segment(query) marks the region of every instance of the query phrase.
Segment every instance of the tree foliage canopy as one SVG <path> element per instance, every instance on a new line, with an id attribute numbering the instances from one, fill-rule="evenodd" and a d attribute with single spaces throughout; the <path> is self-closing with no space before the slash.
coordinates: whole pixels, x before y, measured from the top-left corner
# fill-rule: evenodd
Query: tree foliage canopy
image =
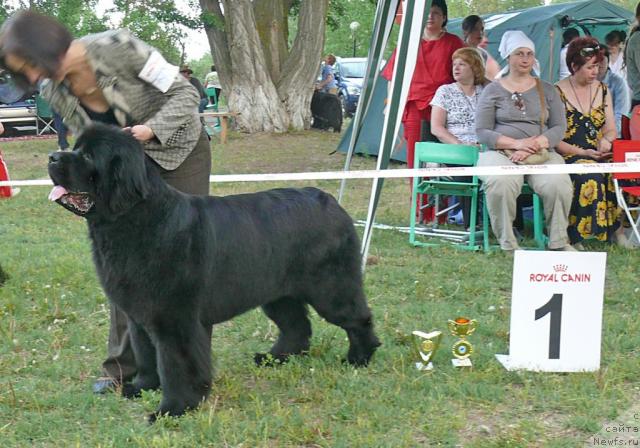
<path id="1" fill-rule="evenodd" d="M 249 121 L 243 123 L 248 130 L 285 130 L 308 125 L 308 105 L 322 55 L 332 53 L 338 56 L 366 56 L 378 0 L 182 0 L 191 7 L 188 13 L 179 9 L 174 0 L 113 0 L 113 7 L 100 16 L 96 14 L 97 0 L 0 0 L 0 23 L 16 9 L 31 7 L 58 18 L 77 37 L 111 28 L 126 27 L 141 39 L 159 49 L 170 63 L 179 64 L 185 62 L 186 29 L 205 28 L 211 53 L 197 61 L 190 61 L 199 77 L 204 76 L 212 62 L 218 67 L 223 87 L 228 87 L 232 106 L 250 108 L 253 112 L 252 120 L 256 121 L 256 114 L 262 114 L 263 126 L 249 129 Z M 544 0 L 448 0 L 449 18 L 526 8 L 545 4 Z M 608 0 L 634 11 L 638 0 Z M 354 21 L 359 25 L 354 32 L 350 26 Z M 553 0 L 554 4 L 570 0 Z"/>
<path id="2" fill-rule="evenodd" d="M 10 15 L 14 12 L 19 9 L 33 8 L 58 19 L 71 31 L 74 36 L 79 37 L 91 33 L 99 32 L 108 29 L 108 27 L 101 18 L 98 17 L 95 12 L 97 0 L 35 0 L 11 2 L 4 0 L 0 0 L 0 22 L 2 22 Z"/>
<path id="3" fill-rule="evenodd" d="M 173 0 L 113 0 L 114 6 L 106 11 L 103 16 L 98 16 L 96 12 L 98 0 L 20 0 L 11 2 L 6 0 L 0 0 L 0 22 L 4 21 L 9 15 L 19 9 L 33 8 L 58 19 L 77 37 L 106 30 L 112 28 L 128 28 L 140 39 L 159 49 L 168 60 L 175 64 L 180 64 L 184 59 L 185 26 L 193 28 L 200 26 L 196 16 L 191 17 L 179 11 Z"/>

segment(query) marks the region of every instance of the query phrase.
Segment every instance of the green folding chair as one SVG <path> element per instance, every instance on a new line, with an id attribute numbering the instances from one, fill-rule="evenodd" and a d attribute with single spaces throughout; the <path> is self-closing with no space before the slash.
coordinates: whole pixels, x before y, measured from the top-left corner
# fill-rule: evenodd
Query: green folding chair
<path id="1" fill-rule="evenodd" d="M 212 99 L 213 102 L 210 102 L 205 108 L 205 110 L 214 111 L 218 112 L 219 106 L 219 99 L 217 96 L 215 87 L 208 87 L 204 90 L 208 98 Z"/>
<path id="2" fill-rule="evenodd" d="M 533 228 L 535 245 L 534 249 L 541 250 L 545 250 L 546 245 L 548 238 L 544 233 L 544 213 L 541 199 L 538 194 L 534 192 L 529 185 L 525 182 L 522 187 L 520 194 L 531 195 L 533 196 Z M 490 227 L 488 215 L 487 203 L 486 198 L 483 202 L 483 229 L 487 230 L 483 234 L 484 239 L 483 244 L 485 252 L 491 251 L 491 247 L 489 243 L 489 231 Z"/>
<path id="3" fill-rule="evenodd" d="M 477 176 L 472 176 L 469 182 L 454 181 L 449 178 L 414 178 L 413 182 L 409 236 L 410 243 L 415 246 L 438 246 L 445 242 L 451 243 L 458 248 L 470 250 L 478 250 L 482 247 L 476 243 L 476 228 L 479 192 L 479 182 Z M 437 220 L 433 227 L 428 229 L 416 229 L 417 198 L 419 194 L 426 194 L 430 196 L 436 196 L 436 204 L 439 200 L 439 196 L 471 197 L 471 208 L 469 220 L 469 231 L 461 231 L 437 228 Z M 415 146 L 415 153 L 414 166 L 418 168 L 427 163 L 464 166 L 476 166 L 478 158 L 479 150 L 477 146 L 469 145 L 446 144 L 431 142 L 418 142 Z M 423 236 L 440 240 L 439 242 L 423 242 L 418 240 L 416 236 Z M 482 228 L 482 234 L 486 233 Z"/>
<path id="4" fill-rule="evenodd" d="M 37 135 L 41 135 L 50 130 L 53 133 L 58 133 L 54 126 L 54 122 L 53 113 L 49 105 L 44 98 L 37 94 L 35 98 L 37 120 L 36 121 L 36 131 Z M 39 129 L 42 124 L 43 128 Z"/>

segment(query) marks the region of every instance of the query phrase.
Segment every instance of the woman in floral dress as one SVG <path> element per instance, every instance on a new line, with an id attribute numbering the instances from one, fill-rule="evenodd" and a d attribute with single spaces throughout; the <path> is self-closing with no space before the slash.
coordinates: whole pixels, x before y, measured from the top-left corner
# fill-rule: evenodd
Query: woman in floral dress
<path id="1" fill-rule="evenodd" d="M 576 38 L 570 43 L 567 52 L 567 65 L 572 75 L 560 81 L 556 85 L 566 109 L 567 129 L 563 140 L 555 149 L 563 155 L 567 164 L 580 163 L 596 163 L 608 161 L 612 154 L 612 142 L 617 136 L 611 96 L 603 83 L 597 80 L 598 65 L 604 56 L 604 51 L 596 39 L 590 37 Z M 589 174 L 571 174 L 574 187 L 574 196 L 569 217 L 568 235 L 575 248 L 582 249 L 582 240 L 593 238 L 603 241 L 615 242 L 628 248 L 629 243 L 625 236 L 620 222 L 621 211 L 617 203 L 611 175 L 606 173 L 591 173 Z"/>

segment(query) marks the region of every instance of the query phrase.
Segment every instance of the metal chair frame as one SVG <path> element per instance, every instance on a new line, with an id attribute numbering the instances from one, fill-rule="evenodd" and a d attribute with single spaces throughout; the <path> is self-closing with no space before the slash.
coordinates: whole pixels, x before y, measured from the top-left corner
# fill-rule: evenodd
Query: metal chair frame
<path id="1" fill-rule="evenodd" d="M 640 244 L 640 205 L 636 206 L 629 206 L 625 198 L 623 192 L 640 198 L 640 186 L 626 186 L 620 185 L 619 180 L 640 179 L 640 171 L 633 173 L 613 173 L 613 181 L 618 205 L 623 208 L 628 221 L 632 229 L 636 244 Z M 640 161 L 640 141 L 628 140 L 615 140 L 613 143 L 613 162 Z M 633 218 L 632 211 L 637 213 L 636 219 Z"/>
<path id="2" fill-rule="evenodd" d="M 482 245 L 476 244 L 477 234 L 476 225 L 477 221 L 478 199 L 480 192 L 480 185 L 477 176 L 472 176 L 471 182 L 461 182 L 449 180 L 445 178 L 413 178 L 409 239 L 410 243 L 415 246 L 438 246 L 443 243 L 429 243 L 418 241 L 416 235 L 437 238 L 452 243 L 458 248 L 470 250 L 480 250 Z M 431 163 L 464 166 L 473 166 L 477 164 L 479 150 L 478 146 L 468 145 L 445 144 L 432 142 L 417 142 L 415 148 L 414 167 L 419 168 L 423 164 Z M 457 204 L 440 211 L 438 205 L 440 195 L 471 197 L 471 208 L 469 220 L 470 231 L 462 231 L 438 228 L 437 216 L 448 211 Z M 416 228 L 417 199 L 419 194 L 426 194 L 435 196 L 436 204 L 436 220 L 432 227 L 420 229 Z M 484 228 L 480 231 L 485 234 Z"/>
<path id="3" fill-rule="evenodd" d="M 52 131 L 53 133 L 57 134 L 57 130 L 55 128 L 53 124 L 54 123 L 53 112 L 47 102 L 40 95 L 36 95 L 36 101 L 35 99 L 36 109 L 36 131 L 37 135 L 42 135 L 48 130 Z M 44 124 L 44 128 L 40 129 L 40 123 Z"/>

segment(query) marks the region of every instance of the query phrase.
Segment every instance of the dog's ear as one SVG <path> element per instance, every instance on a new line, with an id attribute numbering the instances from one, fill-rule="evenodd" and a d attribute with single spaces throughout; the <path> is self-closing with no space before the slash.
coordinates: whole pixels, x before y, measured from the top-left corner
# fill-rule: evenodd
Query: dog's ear
<path id="1" fill-rule="evenodd" d="M 144 160 L 139 160 L 124 157 L 120 154 L 116 154 L 110 159 L 106 174 L 108 178 L 106 188 L 102 188 L 103 196 L 107 201 L 107 207 L 113 215 L 119 215 L 129 209 L 142 200 L 146 199 L 149 190 L 144 163 Z"/>
<path id="2" fill-rule="evenodd" d="M 148 197 L 150 188 L 145 163 L 143 150 L 139 142 L 132 137 L 119 130 L 111 133 L 109 140 L 102 140 L 101 144 L 93 148 L 94 159 L 96 164 L 96 193 L 102 203 L 114 217 L 122 214 L 141 201 Z"/>

